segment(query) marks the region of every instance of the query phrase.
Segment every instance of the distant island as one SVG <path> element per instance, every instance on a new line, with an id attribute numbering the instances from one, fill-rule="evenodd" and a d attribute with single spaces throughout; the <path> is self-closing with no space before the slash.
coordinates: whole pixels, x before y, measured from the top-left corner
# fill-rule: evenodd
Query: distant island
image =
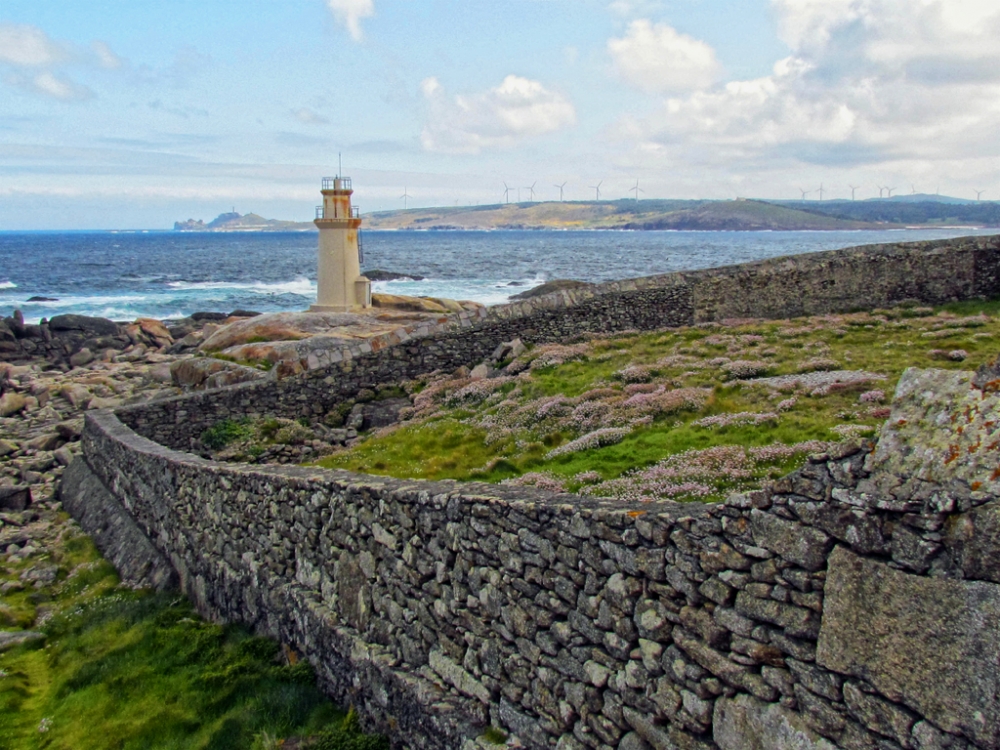
<path id="1" fill-rule="evenodd" d="M 254 213 L 243 215 L 236 212 L 227 212 L 221 214 L 207 224 L 202 220 L 191 219 L 174 223 L 174 231 L 203 232 L 237 232 L 304 231 L 317 230 L 313 222 L 302 222 L 268 219 Z"/>
<path id="2" fill-rule="evenodd" d="M 376 212 L 365 215 L 365 228 L 375 230 L 568 230 L 572 229 L 766 231 L 879 230 L 912 227 L 1000 227 L 1000 203 L 967 201 L 943 196 L 915 195 L 882 200 L 766 201 L 749 199 L 723 200 L 642 200 L 533 202 L 457 207 L 422 208 Z M 173 225 L 176 231 L 227 232 L 297 231 L 316 230 L 312 222 L 270 220 L 252 213 L 246 215 L 223 213 L 209 223 L 193 219 Z"/>

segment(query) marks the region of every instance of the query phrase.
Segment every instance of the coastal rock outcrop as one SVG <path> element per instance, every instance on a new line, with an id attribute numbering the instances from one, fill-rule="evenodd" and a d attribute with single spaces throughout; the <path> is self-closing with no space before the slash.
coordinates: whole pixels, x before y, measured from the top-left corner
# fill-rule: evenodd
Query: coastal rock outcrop
<path id="1" fill-rule="evenodd" d="M 529 299 L 546 295 L 565 290 L 579 289 L 593 286 L 592 283 L 569 279 L 554 279 L 520 293 L 511 296 L 510 300 L 520 300 Z"/>
<path id="2" fill-rule="evenodd" d="M 398 297 L 391 295 L 373 295 L 373 301 L 382 300 L 397 307 L 374 307 L 358 313 L 338 313 L 290 312 L 270 313 L 228 323 L 214 330 L 197 348 L 203 353 L 219 353 L 236 361 L 269 363 L 278 366 L 277 373 L 280 378 L 354 356 L 357 346 L 371 352 L 400 342 L 418 332 L 451 325 L 451 314 L 482 314 L 486 309 L 477 303 L 431 298 Z"/>

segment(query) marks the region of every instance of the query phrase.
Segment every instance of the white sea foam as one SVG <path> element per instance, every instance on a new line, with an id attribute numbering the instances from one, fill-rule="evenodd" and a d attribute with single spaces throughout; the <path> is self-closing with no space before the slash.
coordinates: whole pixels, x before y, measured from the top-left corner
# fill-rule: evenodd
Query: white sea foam
<path id="1" fill-rule="evenodd" d="M 0 284 L 0 289 L 12 289 L 17 288 L 17 284 L 10 281 L 2 281 Z"/>
<path id="2" fill-rule="evenodd" d="M 168 282 L 166 286 L 181 291 L 216 290 L 244 290 L 251 293 L 264 294 L 298 294 L 307 296 L 316 294 L 316 282 L 303 277 L 289 281 L 271 283 L 259 282 L 194 282 L 176 281 Z"/>

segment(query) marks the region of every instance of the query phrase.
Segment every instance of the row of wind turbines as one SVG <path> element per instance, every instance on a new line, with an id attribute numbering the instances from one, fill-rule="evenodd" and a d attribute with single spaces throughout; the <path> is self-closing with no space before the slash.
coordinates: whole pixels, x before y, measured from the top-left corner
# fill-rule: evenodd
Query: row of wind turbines
<path id="1" fill-rule="evenodd" d="M 537 180 L 529 186 L 521 187 L 510 187 L 504 180 L 503 200 L 505 204 L 510 204 L 510 193 L 516 191 L 517 197 L 516 202 L 521 204 L 521 190 L 529 191 L 529 202 L 534 202 Z M 635 185 L 627 191 L 633 194 L 635 200 L 639 201 L 639 194 L 646 192 L 638 186 L 640 181 L 636 178 Z M 559 201 L 564 202 L 564 190 L 569 181 L 565 181 L 561 184 L 553 184 L 553 187 L 559 190 Z M 408 206 L 408 200 L 414 196 L 408 193 L 408 188 L 404 186 L 404 193 L 398 197 L 404 202 L 404 211 Z M 595 190 L 595 201 L 601 201 L 601 187 L 603 179 L 595 185 L 588 188 Z"/>
<path id="2" fill-rule="evenodd" d="M 879 191 L 879 199 L 892 198 L 893 192 L 898 191 L 897 187 L 877 185 L 873 186 Z M 801 200 L 805 201 L 808 195 L 814 193 L 818 193 L 820 202 L 827 191 L 821 183 L 818 189 L 809 190 L 799 189 L 801 194 Z M 851 200 L 855 201 L 856 191 L 862 187 L 861 185 L 846 185 L 851 191 Z M 982 195 L 986 193 L 986 190 L 982 190 L 974 189 L 977 202 L 981 201 Z M 911 195 L 916 195 L 917 191 L 916 186 L 911 184 Z"/>
<path id="3" fill-rule="evenodd" d="M 510 204 L 510 194 L 516 191 L 516 202 L 521 203 L 521 190 L 529 191 L 529 202 L 534 202 L 537 180 L 529 186 L 521 187 L 511 187 L 504 180 L 503 200 L 505 204 Z M 821 202 L 828 191 L 822 182 L 818 188 L 809 190 L 799 189 L 801 196 L 801 200 L 805 201 L 810 194 L 817 193 Z M 892 194 L 899 188 L 875 184 L 874 188 L 879 190 L 879 199 L 892 198 Z M 637 178 L 634 186 L 627 191 L 633 194 L 635 200 L 640 201 L 639 194 L 645 192 L 640 186 Z M 569 181 L 565 181 L 561 184 L 553 184 L 553 187 L 559 190 L 559 203 L 564 201 L 564 190 Z M 601 201 L 601 187 L 604 180 L 600 180 L 595 186 L 587 186 L 595 191 L 595 201 Z M 408 206 L 408 200 L 414 196 L 408 194 L 408 189 L 404 186 L 404 193 L 398 197 L 404 202 L 404 211 Z M 862 185 L 847 185 L 851 192 L 851 201 L 856 200 L 856 191 L 862 188 Z M 982 197 L 987 191 L 975 189 L 977 203 L 981 201 Z M 915 185 L 911 185 L 911 195 L 915 195 L 917 191 Z"/>
<path id="4" fill-rule="evenodd" d="M 537 185 L 537 180 L 531 185 L 523 188 L 519 187 L 511 187 L 504 181 L 503 199 L 506 204 L 510 204 L 510 193 L 516 190 L 517 194 L 517 203 L 521 203 L 521 196 L 520 191 L 523 189 L 528 191 L 530 196 L 529 201 L 534 201 L 535 186 Z M 637 179 L 634 186 L 627 191 L 633 193 L 636 201 L 639 201 L 639 194 L 646 192 L 639 187 L 639 180 Z M 559 190 L 559 202 L 563 202 L 564 198 L 564 190 L 569 181 L 559 184 L 553 184 L 553 187 Z M 603 179 L 593 186 L 589 186 L 589 188 L 595 190 L 595 201 L 601 201 L 601 187 Z"/>

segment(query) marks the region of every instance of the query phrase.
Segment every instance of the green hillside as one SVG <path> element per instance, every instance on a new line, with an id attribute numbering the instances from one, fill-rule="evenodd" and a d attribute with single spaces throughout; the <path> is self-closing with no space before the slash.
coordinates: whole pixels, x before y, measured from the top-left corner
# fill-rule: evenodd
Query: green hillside
<path id="1" fill-rule="evenodd" d="M 497 204 L 484 206 L 429 208 L 382 212 L 365 215 L 366 227 L 373 229 L 646 229 L 729 230 L 822 230 L 887 228 L 884 224 L 844 219 L 754 200 L 718 201 L 692 200 L 621 200 L 593 202 L 582 201 Z"/>

